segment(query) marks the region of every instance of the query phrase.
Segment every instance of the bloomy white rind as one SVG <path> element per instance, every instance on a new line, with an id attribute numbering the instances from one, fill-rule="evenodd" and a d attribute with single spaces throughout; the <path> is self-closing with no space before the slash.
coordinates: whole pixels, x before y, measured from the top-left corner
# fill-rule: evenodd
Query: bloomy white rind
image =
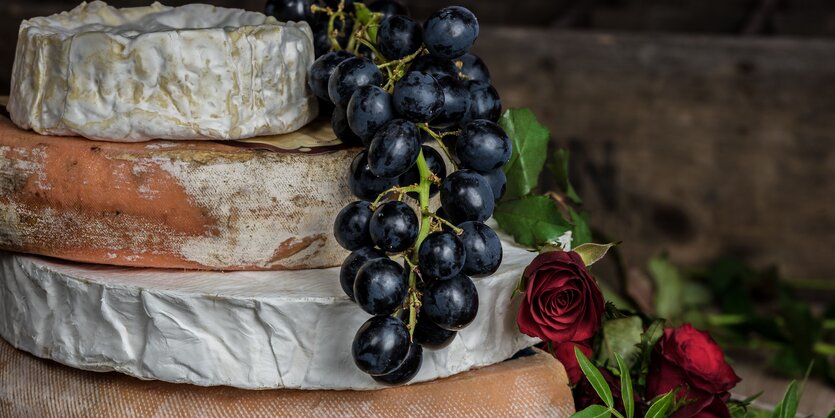
<path id="1" fill-rule="evenodd" d="M 368 317 L 339 289 L 337 269 L 275 272 L 240 272 L 230 273 L 170 271 L 84 265 L 0 252 L 0 334 L 15 347 L 73 367 L 99 371 L 119 371 L 136 377 L 207 386 L 225 385 L 243 388 L 344 389 L 365 390 L 382 388 L 354 366 L 349 349 L 355 332 Z M 458 335 L 447 349 L 424 352 L 423 367 L 414 382 L 432 380 L 501 361 L 536 341 L 518 332 L 515 318 L 520 296 L 512 297 L 520 276 L 534 254 L 505 244 L 505 263 L 494 276 L 475 280 L 479 295 L 479 312 L 475 321 Z"/>
<path id="2" fill-rule="evenodd" d="M 17 126 L 48 135 L 79 135 L 94 139 L 129 142 L 153 139 L 235 139 L 292 132 L 310 122 L 318 114 L 317 103 L 307 84 L 308 71 L 314 59 L 311 28 L 305 23 L 282 23 L 260 13 L 196 4 L 173 8 L 155 3 L 149 7 L 117 9 L 98 1 L 82 4 L 69 12 L 23 21 L 19 33 L 8 110 Z"/>

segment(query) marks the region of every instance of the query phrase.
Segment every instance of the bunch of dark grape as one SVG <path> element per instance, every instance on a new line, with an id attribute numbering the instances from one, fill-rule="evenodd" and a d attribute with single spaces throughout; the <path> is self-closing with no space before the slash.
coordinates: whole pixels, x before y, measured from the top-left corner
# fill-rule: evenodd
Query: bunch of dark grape
<path id="1" fill-rule="evenodd" d="M 419 371 L 424 350 L 444 349 L 477 315 L 479 299 L 472 278 L 494 274 L 502 260 L 502 246 L 497 234 L 483 222 L 492 216 L 495 203 L 503 194 L 506 180 L 502 168 L 511 156 L 511 140 L 497 123 L 501 110 L 501 100 L 490 82 L 489 72 L 480 58 L 468 52 L 479 34 L 478 19 L 464 7 L 448 7 L 438 11 L 422 24 L 410 18 L 399 2 L 380 0 L 367 7 L 359 2 L 339 1 L 316 5 L 300 0 L 272 1 L 272 10 L 294 10 L 298 3 L 304 4 L 294 16 L 312 23 L 327 21 L 327 41 L 311 69 L 309 85 L 320 101 L 333 104 L 332 127 L 343 142 L 364 147 L 351 164 L 347 183 L 358 200 L 341 209 L 334 223 L 334 238 L 351 253 L 341 266 L 340 283 L 346 294 L 372 317 L 357 331 L 351 351 L 357 367 L 382 384 L 395 385 L 410 381 Z M 431 212 L 430 197 L 439 194 L 441 207 Z"/>

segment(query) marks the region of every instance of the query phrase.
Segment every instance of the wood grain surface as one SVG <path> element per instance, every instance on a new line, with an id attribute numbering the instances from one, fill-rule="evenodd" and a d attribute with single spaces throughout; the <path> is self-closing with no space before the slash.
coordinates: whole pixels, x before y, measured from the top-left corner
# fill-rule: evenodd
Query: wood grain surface
<path id="1" fill-rule="evenodd" d="M 359 416 L 363 417 L 404 416 L 526 416 L 567 418 L 575 411 L 563 366 L 543 352 L 437 381 L 376 391 L 304 391 L 282 390 L 249 391 L 225 387 L 201 387 L 140 380 L 116 373 L 99 373 L 76 370 L 20 352 L 0 339 L 0 417 L 102 417 L 121 416 L 166 417 L 311 416 Z"/>

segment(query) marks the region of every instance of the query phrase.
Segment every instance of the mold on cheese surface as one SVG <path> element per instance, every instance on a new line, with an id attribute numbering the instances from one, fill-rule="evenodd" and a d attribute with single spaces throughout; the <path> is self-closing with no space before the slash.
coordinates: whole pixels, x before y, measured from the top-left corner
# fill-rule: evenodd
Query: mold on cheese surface
<path id="1" fill-rule="evenodd" d="M 263 150 L 250 143 L 199 141 L 156 141 L 140 144 L 89 141 L 82 138 L 43 136 L 15 128 L 8 119 L 0 117 L 0 249 L 31 253 L 84 262 L 129 266 L 220 270 L 268 270 L 318 268 L 339 265 L 347 254 L 332 237 L 333 220 L 340 208 L 353 200 L 347 185 L 347 167 L 357 150 L 336 146 L 330 128 L 316 122 L 293 134 L 264 138 Z"/>
<path id="2" fill-rule="evenodd" d="M 310 122 L 317 115 L 317 103 L 307 84 L 308 70 L 314 59 L 311 30 L 306 23 L 281 22 L 260 13 L 196 4 L 173 8 L 156 3 L 148 7 L 117 9 L 99 1 L 82 4 L 68 12 L 23 21 L 20 28 L 12 79 L 11 95 L 8 108 L 14 122 L 20 127 L 49 135 L 78 135 L 93 139 L 132 143 L 152 139 L 237 139 L 292 132 Z"/>

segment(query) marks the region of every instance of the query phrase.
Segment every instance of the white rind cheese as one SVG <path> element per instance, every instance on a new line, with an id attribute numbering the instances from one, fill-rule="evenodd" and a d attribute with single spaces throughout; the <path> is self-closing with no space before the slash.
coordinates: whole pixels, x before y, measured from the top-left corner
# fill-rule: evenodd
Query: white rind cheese
<path id="1" fill-rule="evenodd" d="M 350 350 L 355 331 L 370 317 L 346 297 L 339 286 L 337 268 L 323 270 L 221 273 L 125 268 L 79 264 L 0 252 L 0 335 L 17 348 L 77 368 L 100 371 L 118 371 L 135 377 L 206 386 L 223 385 L 249 389 L 282 388 L 305 389 L 344 389 L 365 390 L 382 388 L 354 366 Z M 433 380 L 504 360 L 537 341 L 518 332 L 515 318 L 521 296 L 512 296 L 524 268 L 536 254 L 505 244 L 505 262 L 495 275 L 475 280 L 479 295 L 479 311 L 475 321 L 444 350 L 424 351 L 423 365 L 414 382 Z"/>
<path id="2" fill-rule="evenodd" d="M 148 7 L 117 9 L 98 1 L 83 4 L 68 12 L 23 21 L 19 33 L 8 110 L 17 126 L 47 135 L 78 135 L 94 139 L 130 142 L 152 139 L 235 139 L 292 132 L 310 122 L 317 115 L 317 103 L 307 84 L 308 70 L 314 59 L 311 30 L 306 23 L 282 23 L 260 13 L 197 4 L 174 8 L 155 3 Z"/>

